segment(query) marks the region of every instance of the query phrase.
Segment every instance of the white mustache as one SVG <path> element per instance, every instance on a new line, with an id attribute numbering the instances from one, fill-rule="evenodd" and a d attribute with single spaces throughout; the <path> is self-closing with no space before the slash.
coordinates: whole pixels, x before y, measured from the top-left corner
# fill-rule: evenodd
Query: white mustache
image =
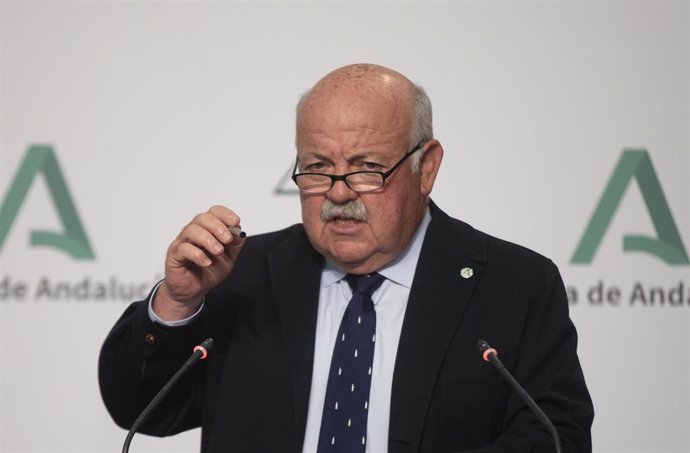
<path id="1" fill-rule="evenodd" d="M 361 199 L 359 198 L 341 204 L 337 204 L 327 199 L 324 203 L 321 210 L 321 220 L 326 222 L 334 219 L 347 220 L 366 221 L 368 217 L 367 211 L 365 206 Z"/>

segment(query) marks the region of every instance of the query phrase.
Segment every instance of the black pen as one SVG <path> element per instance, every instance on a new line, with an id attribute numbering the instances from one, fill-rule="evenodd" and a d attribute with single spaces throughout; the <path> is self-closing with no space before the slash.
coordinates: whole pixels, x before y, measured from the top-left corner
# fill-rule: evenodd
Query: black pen
<path id="1" fill-rule="evenodd" d="M 239 227 L 237 227 L 229 225 L 228 228 L 231 234 L 239 238 L 244 238 L 247 236 L 246 232 L 242 231 Z"/>

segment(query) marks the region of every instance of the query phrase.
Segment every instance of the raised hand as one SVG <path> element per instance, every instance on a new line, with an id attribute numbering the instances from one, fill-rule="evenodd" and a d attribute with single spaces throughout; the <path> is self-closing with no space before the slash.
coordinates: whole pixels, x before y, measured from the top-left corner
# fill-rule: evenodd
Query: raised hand
<path id="1" fill-rule="evenodd" d="M 206 293 L 219 284 L 228 276 L 244 243 L 244 238 L 232 233 L 239 226 L 240 218 L 231 210 L 223 206 L 215 205 L 206 212 L 198 215 L 187 225 L 181 231 L 168 248 L 165 264 L 165 280 L 158 290 L 153 302 L 153 309 L 160 318 L 166 321 L 173 321 L 189 317 L 197 311 Z"/>

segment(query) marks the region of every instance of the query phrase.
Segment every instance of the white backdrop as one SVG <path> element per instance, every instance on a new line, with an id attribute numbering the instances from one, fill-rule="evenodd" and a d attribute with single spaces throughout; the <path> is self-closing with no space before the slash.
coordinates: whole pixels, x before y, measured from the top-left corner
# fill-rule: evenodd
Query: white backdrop
<path id="1" fill-rule="evenodd" d="M 294 105 L 301 93 L 331 69 L 354 62 L 374 62 L 395 68 L 426 88 L 434 104 L 435 134 L 447 151 L 432 198 L 445 210 L 483 230 L 540 251 L 558 263 L 573 297 L 570 311 L 580 333 L 579 353 L 597 412 L 593 432 L 594 452 L 690 452 L 690 266 L 669 264 L 650 253 L 623 251 L 623 236 L 634 234 L 658 236 L 636 179 L 628 187 L 590 264 L 572 265 L 570 259 L 625 148 L 646 148 L 687 253 L 690 240 L 690 7 L 688 1 L 324 2 L 1 2 L 0 9 L 0 200 L 5 201 L 30 146 L 50 145 L 96 258 L 79 260 L 56 248 L 31 245 L 30 234 L 36 230 L 63 231 L 64 227 L 43 173 L 35 178 L 15 217 L 0 220 L 11 226 L 0 246 L 0 452 L 103 452 L 120 450 L 125 433 L 113 424 L 99 399 L 96 366 L 100 344 L 133 295 L 145 290 L 160 276 L 166 245 L 193 215 L 219 202 L 238 211 L 249 234 L 269 231 L 299 221 L 298 197 L 273 192 L 292 165 Z M 196 430 L 167 440 L 136 436 L 131 451 L 197 451 L 200 433 Z M 619 304 L 589 302 L 588 291 L 600 283 L 607 290 L 619 288 Z M 79 293 L 87 286 L 115 288 L 100 296 Z M 650 290 L 662 288 L 666 299 L 651 304 Z M 67 295 L 56 290 L 60 283 L 73 289 Z"/>

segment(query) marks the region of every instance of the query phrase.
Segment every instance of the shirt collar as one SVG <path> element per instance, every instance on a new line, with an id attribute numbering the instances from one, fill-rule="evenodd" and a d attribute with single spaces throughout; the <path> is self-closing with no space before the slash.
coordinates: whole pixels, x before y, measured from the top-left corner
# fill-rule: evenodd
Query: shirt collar
<path id="1" fill-rule="evenodd" d="M 377 271 L 387 279 L 411 289 L 413 279 L 424 238 L 429 224 L 431 220 L 431 216 L 428 207 L 424 216 L 417 230 L 408 245 L 397 258 Z M 321 283 L 321 287 L 327 287 L 343 279 L 346 274 L 335 267 L 336 266 L 327 259 L 325 266 L 322 272 Z"/>

